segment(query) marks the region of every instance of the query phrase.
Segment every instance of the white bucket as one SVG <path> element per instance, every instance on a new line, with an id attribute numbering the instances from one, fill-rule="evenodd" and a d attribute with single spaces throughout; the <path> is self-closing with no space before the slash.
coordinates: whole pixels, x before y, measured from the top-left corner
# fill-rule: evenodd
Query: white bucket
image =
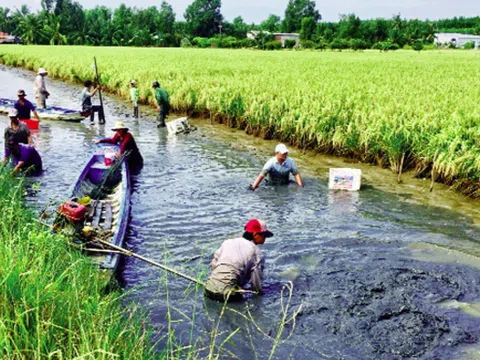
<path id="1" fill-rule="evenodd" d="M 361 169 L 343 168 L 330 168 L 329 177 L 329 189 L 335 190 L 339 190 L 358 191 L 361 186 Z"/>

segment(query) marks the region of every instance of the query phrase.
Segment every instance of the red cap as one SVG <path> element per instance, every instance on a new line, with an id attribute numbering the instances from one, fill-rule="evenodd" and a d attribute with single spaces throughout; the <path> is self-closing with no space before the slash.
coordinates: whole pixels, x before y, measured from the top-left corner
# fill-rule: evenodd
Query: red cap
<path id="1" fill-rule="evenodd" d="M 273 236 L 273 233 L 268 230 L 266 225 L 264 221 L 259 219 L 251 219 L 246 223 L 245 227 L 245 231 L 251 233 L 262 233 L 265 237 L 269 237 Z"/>

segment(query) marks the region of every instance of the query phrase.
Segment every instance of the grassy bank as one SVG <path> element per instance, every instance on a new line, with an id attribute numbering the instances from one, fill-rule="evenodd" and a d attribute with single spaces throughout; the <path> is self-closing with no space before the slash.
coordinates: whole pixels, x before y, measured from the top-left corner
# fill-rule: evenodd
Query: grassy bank
<path id="1" fill-rule="evenodd" d="M 138 80 L 142 103 L 154 103 L 150 87 L 152 80 L 158 79 L 171 95 L 172 106 L 178 111 L 204 115 L 267 138 L 277 138 L 300 147 L 312 148 L 321 152 L 341 155 L 391 168 L 395 173 L 414 168 L 417 176 L 430 177 L 452 186 L 469 196 L 480 197 L 480 107 L 478 101 L 480 94 L 480 52 L 435 51 L 420 53 L 404 51 L 392 53 L 366 52 L 264 52 L 244 50 L 64 47 L 0 46 L 0 61 L 7 65 L 36 69 L 41 66 L 47 68 L 52 76 L 73 81 L 81 81 L 92 77 L 92 57 L 97 56 L 103 81 L 108 90 L 128 99 L 128 84 L 131 79 Z"/>
<path id="2" fill-rule="evenodd" d="M 64 239 L 50 233 L 47 228 L 36 223 L 33 212 L 23 206 L 23 196 L 24 188 L 21 180 L 10 176 L 4 169 L 0 168 L 0 212 L 2 216 L 0 229 L 0 358 L 7 359 L 154 359 L 149 331 L 140 319 L 141 315 L 133 308 L 124 308 L 121 303 L 122 295 L 119 291 L 106 293 L 105 288 L 106 283 L 98 269 L 91 265 L 88 259 L 79 253 L 68 248 Z"/>

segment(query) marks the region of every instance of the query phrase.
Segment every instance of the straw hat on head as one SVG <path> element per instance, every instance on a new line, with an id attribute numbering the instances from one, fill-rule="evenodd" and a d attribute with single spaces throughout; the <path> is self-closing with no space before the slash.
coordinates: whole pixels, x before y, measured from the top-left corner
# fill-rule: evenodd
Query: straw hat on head
<path id="1" fill-rule="evenodd" d="M 39 68 L 38 72 L 36 73 L 40 75 L 43 74 L 48 74 L 48 72 L 43 68 Z"/>
<path id="2" fill-rule="evenodd" d="M 125 126 L 125 125 L 122 121 L 118 121 L 114 124 L 116 125 L 110 129 L 114 131 L 117 130 L 128 130 L 129 128 Z"/>
<path id="3" fill-rule="evenodd" d="M 135 85 L 136 85 L 136 81 L 134 80 L 133 79 L 130 83 L 130 84 Z"/>

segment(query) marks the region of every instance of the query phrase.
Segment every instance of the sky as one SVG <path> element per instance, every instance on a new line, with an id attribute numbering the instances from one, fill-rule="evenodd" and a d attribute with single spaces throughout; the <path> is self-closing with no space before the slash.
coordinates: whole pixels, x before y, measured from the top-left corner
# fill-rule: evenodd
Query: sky
<path id="1" fill-rule="evenodd" d="M 480 16 L 480 0 L 348 0 L 323 0 L 317 2 L 317 8 L 321 14 L 324 21 L 338 21 L 339 14 L 354 13 L 362 19 L 367 19 L 379 17 L 389 18 L 393 15 L 400 13 L 402 18 L 434 19 L 449 18 L 456 16 L 463 16 L 467 17 Z M 288 0 L 222 0 L 222 13 L 227 21 L 231 21 L 237 16 L 241 16 L 248 23 L 259 23 L 267 18 L 269 14 L 275 14 L 283 17 Z M 162 0 L 76 0 L 85 8 L 91 8 L 97 5 L 103 5 L 114 8 L 123 3 L 131 7 L 135 6 L 140 7 L 159 6 Z M 26 4 L 34 11 L 39 9 L 41 0 L 13 0 L 14 6 L 11 0 L 0 0 L 0 7 L 6 7 L 13 8 L 22 4 Z M 193 0 L 165 0 L 173 6 L 178 20 L 183 20 L 183 15 L 186 8 Z"/>

